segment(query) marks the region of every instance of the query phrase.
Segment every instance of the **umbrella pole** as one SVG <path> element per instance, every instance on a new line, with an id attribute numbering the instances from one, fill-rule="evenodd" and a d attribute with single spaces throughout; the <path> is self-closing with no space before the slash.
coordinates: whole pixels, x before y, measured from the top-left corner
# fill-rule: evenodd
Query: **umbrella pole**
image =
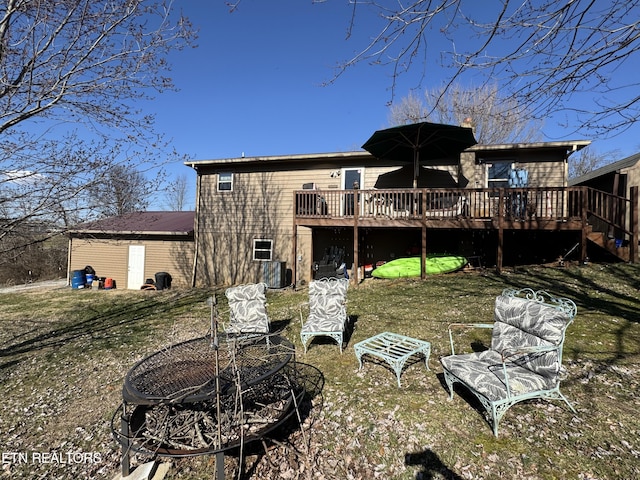
<path id="1" fill-rule="evenodd" d="M 414 149 L 414 168 L 413 189 L 417 189 L 417 184 L 419 172 L 419 150 L 417 146 L 415 146 Z"/>

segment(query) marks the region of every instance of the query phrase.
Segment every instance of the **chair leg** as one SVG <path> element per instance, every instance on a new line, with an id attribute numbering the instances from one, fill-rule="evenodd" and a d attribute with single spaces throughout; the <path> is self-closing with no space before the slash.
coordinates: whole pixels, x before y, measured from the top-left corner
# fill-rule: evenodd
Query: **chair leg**
<path id="1" fill-rule="evenodd" d="M 577 412 L 570 402 L 568 400 L 562 393 L 558 391 L 557 393 L 558 397 L 564 401 L 572 412 L 575 414 L 577 414 Z"/>
<path id="2" fill-rule="evenodd" d="M 449 401 L 453 400 L 454 392 L 453 385 L 454 381 L 450 378 L 446 370 L 443 371 L 444 375 L 444 379 L 449 391 Z"/>
<path id="3" fill-rule="evenodd" d="M 319 336 L 326 336 L 331 338 L 336 341 L 339 347 L 340 353 L 343 353 L 343 333 L 326 332 L 322 332 L 324 333 L 319 333 L 315 335 L 307 335 L 301 334 L 301 338 L 305 355 L 307 352 L 307 345 L 314 337 Z"/>
<path id="4" fill-rule="evenodd" d="M 498 418 L 498 414 L 497 414 L 495 406 L 492 405 L 491 411 L 489 412 L 491 416 L 493 433 L 496 438 L 498 437 L 498 427 L 500 418 Z"/>

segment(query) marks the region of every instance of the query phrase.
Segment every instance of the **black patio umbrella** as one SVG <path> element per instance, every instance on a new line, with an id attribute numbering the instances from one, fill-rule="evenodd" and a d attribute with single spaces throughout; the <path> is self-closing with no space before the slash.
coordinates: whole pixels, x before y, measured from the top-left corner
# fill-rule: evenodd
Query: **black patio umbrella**
<path id="1" fill-rule="evenodd" d="M 458 188 L 458 184 L 450 172 L 433 168 L 423 167 L 419 167 L 419 172 L 416 181 L 416 188 Z M 379 175 L 374 187 L 378 189 L 408 188 L 412 188 L 414 177 L 413 167 L 410 165 L 405 165 L 398 169 Z"/>
<path id="2" fill-rule="evenodd" d="M 413 187 L 416 188 L 420 165 L 456 165 L 459 161 L 459 154 L 467 148 L 478 143 L 475 139 L 471 128 L 426 122 L 422 122 L 393 127 L 376 131 L 362 147 L 377 158 L 397 161 L 401 163 L 409 163 L 413 165 L 414 174 Z"/>

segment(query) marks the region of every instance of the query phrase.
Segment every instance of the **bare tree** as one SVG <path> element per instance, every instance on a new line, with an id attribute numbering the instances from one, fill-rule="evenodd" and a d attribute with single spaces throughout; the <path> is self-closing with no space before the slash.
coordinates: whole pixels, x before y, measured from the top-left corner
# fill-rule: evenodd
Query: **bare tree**
<path id="1" fill-rule="evenodd" d="M 61 2 L 44 0 L 8 0 L 0 18 L 0 134 L 33 117 L 46 118 L 64 122 L 90 121 L 127 130 L 131 137 L 141 132 L 146 124 L 132 106 L 132 99 L 148 98 L 150 90 L 161 91 L 173 87 L 171 79 L 162 73 L 167 69 L 166 55 L 173 49 L 182 47 L 191 37 L 190 27 L 185 18 L 178 18 L 176 22 L 170 23 L 171 1 L 70 0 Z"/>
<path id="2" fill-rule="evenodd" d="M 413 92 L 409 92 L 406 96 L 401 98 L 400 102 L 393 103 L 389 105 L 389 123 L 392 125 L 401 125 L 421 122 L 424 121 L 430 121 L 430 111 L 424 100 Z"/>
<path id="3" fill-rule="evenodd" d="M 148 205 L 151 193 L 151 182 L 145 178 L 144 174 L 134 169 L 121 165 L 113 165 L 106 174 L 103 182 L 101 200 L 97 208 L 103 216 L 118 216 L 138 211 L 145 211 Z"/>
<path id="4" fill-rule="evenodd" d="M 0 182 L 0 241 L 9 236 L 16 238 L 21 225 L 30 225 L 29 229 L 41 232 L 44 239 L 71 224 L 91 216 L 103 185 L 112 166 L 116 164 L 141 172 L 154 168 L 159 157 L 169 159 L 176 152 L 165 152 L 166 144 L 153 130 L 153 118 L 145 115 L 134 106 L 137 100 L 147 99 L 173 86 L 166 58 L 169 52 L 190 44 L 195 35 L 188 21 L 172 11 L 172 0 L 7 0 L 0 8 Z M 13 241 L 12 246 L 0 245 L 0 253 L 17 247 Z M 47 226 L 34 229 L 33 225 Z"/>
<path id="5" fill-rule="evenodd" d="M 563 112 L 567 117 L 567 126 L 573 126 L 575 130 L 600 135 L 621 132 L 637 123 L 640 117 L 639 77 L 632 72 L 640 62 L 640 0 L 614 0 L 603 2 L 588 0 L 504 1 L 480 4 L 458 0 L 415 0 L 393 3 L 380 0 L 351 0 L 351 21 L 347 35 L 350 40 L 357 39 L 356 19 L 359 14 L 376 13 L 380 21 L 373 34 L 368 29 L 362 48 L 358 47 L 356 55 L 340 63 L 334 80 L 351 67 L 363 62 L 389 68 L 393 79 L 392 92 L 396 89 L 398 76 L 411 70 L 422 69 L 422 78 L 426 78 L 437 62 L 445 69 L 448 89 L 460 81 L 473 77 L 474 81 L 486 85 L 498 84 L 505 98 L 515 98 L 518 105 L 528 109 L 535 118 L 541 119 Z M 443 52 L 442 39 L 451 46 Z M 587 100 L 578 104 L 577 99 Z"/>
<path id="6" fill-rule="evenodd" d="M 603 153 L 597 151 L 593 146 L 590 146 L 581 150 L 578 155 L 572 155 L 569 159 L 569 178 L 575 178 L 584 175 L 613 162 L 619 155 L 619 151 L 614 151 Z"/>
<path id="7" fill-rule="evenodd" d="M 399 124 L 427 121 L 456 125 L 470 124 L 474 129 L 474 135 L 480 144 L 491 144 L 540 141 L 543 136 L 541 132 L 542 121 L 532 120 L 530 114 L 526 108 L 518 105 L 515 98 L 502 98 L 496 85 L 466 89 L 457 84 L 438 89 L 426 90 L 424 101 L 412 93 L 402 99 L 400 103 L 391 105 L 390 110 L 390 123 Z"/>
<path id="8" fill-rule="evenodd" d="M 179 174 L 174 180 L 170 182 L 167 191 L 167 205 L 170 210 L 175 211 L 181 211 L 185 208 L 187 199 L 188 185 L 187 175 L 183 174 Z"/>

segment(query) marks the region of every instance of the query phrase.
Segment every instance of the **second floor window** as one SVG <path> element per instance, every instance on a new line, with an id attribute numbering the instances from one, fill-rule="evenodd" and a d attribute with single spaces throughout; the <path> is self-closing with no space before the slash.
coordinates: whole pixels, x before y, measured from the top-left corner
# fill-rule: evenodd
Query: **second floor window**
<path id="1" fill-rule="evenodd" d="M 218 173 L 218 191 L 233 191 L 233 173 Z"/>
<path id="2" fill-rule="evenodd" d="M 487 182 L 489 188 L 509 188 L 509 174 L 512 168 L 513 161 L 496 161 L 488 166 L 488 171 Z"/>

